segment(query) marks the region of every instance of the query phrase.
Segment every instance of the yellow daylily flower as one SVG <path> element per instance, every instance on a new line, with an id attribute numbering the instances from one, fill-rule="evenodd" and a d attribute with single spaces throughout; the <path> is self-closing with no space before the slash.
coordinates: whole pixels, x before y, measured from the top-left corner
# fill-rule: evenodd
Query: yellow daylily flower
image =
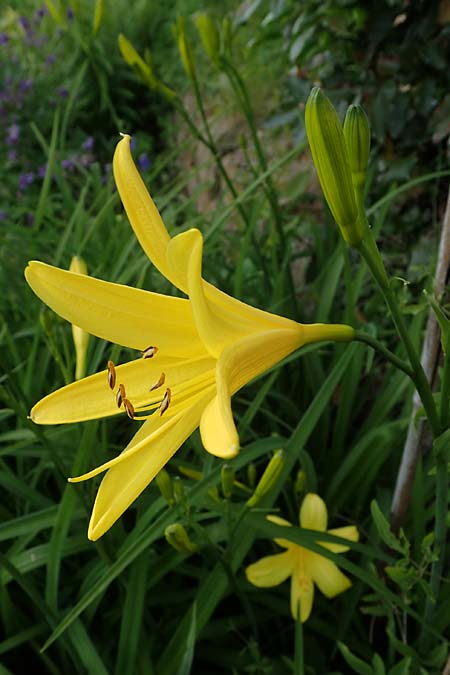
<path id="1" fill-rule="evenodd" d="M 82 476 L 69 479 L 73 482 L 84 480 L 106 471 L 98 490 L 88 531 L 89 538 L 95 540 L 104 534 L 153 479 L 191 433 L 199 426 L 203 445 L 208 452 L 226 459 L 233 457 L 239 450 L 239 440 L 231 410 L 231 396 L 248 382 L 306 343 L 322 340 L 351 341 L 355 332 L 350 326 L 316 324 L 306 325 L 257 309 L 229 296 L 202 279 L 202 234 L 195 228 L 171 238 L 134 164 L 130 150 L 130 137 L 125 134 L 118 144 L 113 159 L 114 177 L 128 218 L 143 249 L 160 272 L 190 298 L 186 299 L 167 296 L 104 281 L 57 268 L 37 261 L 30 262 L 25 272 L 26 278 L 33 291 L 60 316 L 93 335 L 141 352 L 144 357 L 116 367 L 110 361 L 106 370 L 70 384 L 47 396 L 33 407 L 30 418 L 38 424 L 70 423 L 123 413 L 134 419 L 146 419 L 122 454 Z"/>
<path id="2" fill-rule="evenodd" d="M 327 598 L 332 598 L 351 587 L 351 582 L 332 561 L 325 557 L 283 538 L 275 538 L 275 542 L 287 551 L 266 557 L 246 567 L 246 576 L 250 583 L 262 588 L 273 587 L 291 577 L 291 612 L 294 619 L 298 619 L 298 607 L 300 604 L 300 619 L 303 623 L 309 618 L 312 608 L 315 584 Z M 300 509 L 300 527 L 327 533 L 356 542 L 360 539 L 356 526 L 348 526 L 327 530 L 328 515 L 325 503 L 318 495 L 310 493 L 305 496 Z M 349 546 L 327 542 L 316 542 L 325 548 L 335 553 L 346 552 Z M 267 516 L 268 520 L 282 526 L 292 526 L 289 522 L 277 516 Z"/>

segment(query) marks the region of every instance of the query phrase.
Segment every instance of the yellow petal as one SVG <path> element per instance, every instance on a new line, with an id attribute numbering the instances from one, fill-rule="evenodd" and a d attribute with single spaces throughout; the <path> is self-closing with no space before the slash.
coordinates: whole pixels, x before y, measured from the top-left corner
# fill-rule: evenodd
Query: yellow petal
<path id="1" fill-rule="evenodd" d="M 108 471 L 101 482 L 94 505 L 88 532 L 89 539 L 95 540 L 102 536 L 115 522 L 140 494 L 198 425 L 202 409 L 210 396 L 209 391 L 198 398 L 166 432 L 155 441 L 152 440 L 152 432 L 158 421 L 164 421 L 164 417 L 151 418 L 140 429 L 130 444 L 124 451 L 125 456 L 122 462 Z M 133 447 L 138 443 L 140 447 L 139 452 L 133 452 Z M 146 445 L 145 441 L 146 435 L 149 440 Z"/>
<path id="2" fill-rule="evenodd" d="M 325 531 L 327 527 L 327 509 L 323 500 L 317 495 L 313 493 L 308 493 L 303 500 L 300 512 L 300 523 L 303 528 L 321 531 Z"/>
<path id="3" fill-rule="evenodd" d="M 328 530 L 328 534 L 331 534 L 355 542 L 359 541 L 359 532 L 355 526 L 343 526 L 345 527 L 336 528 Z M 336 544 L 329 542 L 317 542 L 325 548 L 335 553 L 340 553 L 349 550 L 349 547 L 341 544 Z"/>
<path id="4" fill-rule="evenodd" d="M 312 554 L 312 558 L 310 564 L 310 571 L 313 580 L 320 590 L 326 597 L 331 598 L 348 589 L 351 585 L 351 581 L 339 569 L 336 564 L 324 557 L 316 554 Z"/>
<path id="5" fill-rule="evenodd" d="M 231 410 L 231 395 L 252 379 L 269 368 L 296 348 L 302 339 L 302 327 L 298 326 L 295 330 L 274 330 L 259 334 L 249 335 L 225 348 L 218 360 L 216 368 L 216 374 L 217 396 L 206 409 L 201 419 L 200 430 L 203 445 L 207 451 L 214 455 L 226 458 L 232 457 L 237 453 L 239 446 L 239 440 Z"/>
<path id="6" fill-rule="evenodd" d="M 310 615 L 313 603 L 314 593 L 313 581 L 302 565 L 298 564 L 294 570 L 291 580 L 291 613 L 294 619 L 298 621 L 298 608 L 300 605 L 300 619 L 302 623 L 306 621 Z"/>
<path id="7" fill-rule="evenodd" d="M 266 557 L 265 557 L 247 567 L 245 571 L 248 581 L 254 585 L 262 588 L 271 587 L 278 585 L 287 579 L 292 574 L 294 563 L 294 559 L 290 551 Z"/>
<path id="8" fill-rule="evenodd" d="M 274 515 L 267 515 L 266 519 L 278 525 L 283 526 L 293 526 L 290 522 L 278 516 Z M 293 542 L 283 538 L 278 537 L 274 539 L 275 543 L 284 548 L 288 548 L 294 546 Z"/>
<path id="9" fill-rule="evenodd" d="M 130 136 L 125 134 L 117 145 L 113 159 L 113 168 L 115 181 L 124 207 L 133 230 L 143 249 L 151 261 L 160 272 L 176 286 L 176 280 L 172 275 L 166 257 L 166 249 L 170 239 L 169 235 L 157 208 L 149 194 L 143 181 L 132 159 L 130 148 Z M 180 290 L 186 290 L 180 286 Z"/>
<path id="10" fill-rule="evenodd" d="M 205 350 L 197 335 L 188 300 L 166 296 L 103 281 L 50 266 L 33 260 L 25 270 L 26 278 L 33 291 L 50 307 L 59 315 L 88 332 L 109 341 L 132 348 L 142 350 L 152 344 L 158 346 L 166 354 L 186 357 L 205 354 Z"/>
<path id="11" fill-rule="evenodd" d="M 35 405 L 30 414 L 33 421 L 39 424 L 54 424 L 78 422 L 123 413 L 123 408 L 119 411 L 116 404 L 115 392 L 108 387 L 107 371 L 105 370 L 70 384 L 48 395 Z M 166 357 L 159 352 L 151 359 L 139 359 L 116 367 L 116 390 L 119 383 L 124 383 L 127 396 L 136 408 L 145 404 L 152 403 L 160 400 L 164 392 L 160 390 L 149 392 L 150 388 L 163 371 L 166 376 L 166 382 L 173 390 L 173 403 L 176 404 L 175 392 L 180 385 L 189 386 L 189 382 L 198 377 L 205 377 L 211 384 L 214 380 L 214 363 L 210 358 L 186 360 Z"/>

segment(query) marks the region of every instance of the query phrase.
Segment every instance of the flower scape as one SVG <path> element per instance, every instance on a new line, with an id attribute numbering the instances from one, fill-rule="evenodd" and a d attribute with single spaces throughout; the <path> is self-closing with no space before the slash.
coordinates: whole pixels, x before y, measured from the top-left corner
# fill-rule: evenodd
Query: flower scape
<path id="1" fill-rule="evenodd" d="M 32 260 L 25 271 L 26 280 L 39 298 L 64 319 L 95 336 L 140 352 L 139 358 L 120 366 L 109 361 L 105 370 L 65 386 L 42 399 L 31 409 L 30 418 L 37 424 L 71 423 L 122 414 L 143 423 L 122 453 L 81 476 L 69 478 L 70 482 L 79 482 L 106 472 L 99 486 L 88 530 L 88 538 L 95 540 L 102 536 L 141 493 L 198 425 L 204 449 L 217 457 L 228 459 L 238 454 L 240 444 L 231 409 L 231 396 L 248 382 L 303 345 L 321 340 L 352 341 L 355 331 L 347 325 L 302 324 L 250 306 L 224 293 L 202 278 L 203 237 L 199 229 L 190 229 L 171 238 L 134 164 L 130 149 L 130 136 L 124 135 L 117 145 L 113 161 L 114 177 L 123 205 L 136 236 L 151 262 L 174 286 L 187 295 L 187 299 L 163 295 L 101 280 Z"/>

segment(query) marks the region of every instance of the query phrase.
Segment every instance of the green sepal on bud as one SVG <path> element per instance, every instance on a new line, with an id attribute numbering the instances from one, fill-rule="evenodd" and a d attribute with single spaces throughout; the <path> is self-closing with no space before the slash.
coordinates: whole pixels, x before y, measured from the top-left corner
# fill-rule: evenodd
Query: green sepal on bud
<path id="1" fill-rule="evenodd" d="M 365 182 L 370 150 L 370 126 L 368 117 L 361 105 L 351 104 L 348 109 L 344 120 L 343 131 L 349 157 L 353 184 L 356 190 L 364 186 Z"/>
<path id="2" fill-rule="evenodd" d="M 216 64 L 219 62 L 220 50 L 220 39 L 218 29 L 215 23 L 209 14 L 205 12 L 202 12 L 195 15 L 194 20 L 202 42 L 205 51 L 209 58 Z"/>
<path id="3" fill-rule="evenodd" d="M 254 492 L 247 502 L 247 506 L 252 507 L 256 505 L 261 500 L 263 496 L 267 494 L 274 485 L 282 470 L 285 462 L 285 454 L 282 449 L 278 449 L 271 458 L 259 482 L 256 487 Z"/>
<path id="4" fill-rule="evenodd" d="M 196 73 L 193 53 L 186 33 L 185 24 L 185 18 L 181 16 L 177 16 L 176 33 L 178 47 L 182 63 L 186 73 L 191 80 L 196 80 Z"/>
<path id="5" fill-rule="evenodd" d="M 235 478 L 235 472 L 232 466 L 228 464 L 224 464 L 221 469 L 221 480 L 222 492 L 225 499 L 229 499 L 232 495 L 234 486 Z"/>
<path id="6" fill-rule="evenodd" d="M 305 115 L 306 131 L 314 162 L 323 192 L 329 207 L 345 241 L 352 246 L 358 245 L 363 237 L 363 229 L 358 217 L 358 211 L 354 191 L 351 172 L 350 161 L 341 124 L 336 111 L 329 100 L 322 92 L 320 88 L 315 87 L 311 92 L 306 104 Z"/>
<path id="7" fill-rule="evenodd" d="M 164 535 L 167 541 L 177 552 L 184 554 L 192 554 L 197 550 L 197 546 L 190 539 L 183 525 L 179 523 L 175 523 L 166 527 Z"/>
<path id="8" fill-rule="evenodd" d="M 142 79 L 151 90 L 156 90 L 168 99 L 172 99 L 176 96 L 176 92 L 171 89 L 156 77 L 151 66 L 150 60 L 144 60 L 139 54 L 132 44 L 123 34 L 119 34 L 118 41 L 118 46 L 124 60 Z"/>
<path id="9" fill-rule="evenodd" d="M 79 380 L 85 377 L 86 371 L 86 359 L 90 335 L 81 328 L 73 324 L 72 325 L 72 334 L 76 357 L 75 376 L 75 380 Z M 83 259 L 75 255 L 72 259 L 69 270 L 75 273 L 84 275 L 88 274 L 86 263 Z"/>
<path id="10" fill-rule="evenodd" d="M 162 469 L 156 476 L 155 481 L 161 493 L 161 494 L 169 505 L 172 506 L 175 504 L 175 498 L 174 491 L 173 482 L 169 474 L 166 469 Z"/>

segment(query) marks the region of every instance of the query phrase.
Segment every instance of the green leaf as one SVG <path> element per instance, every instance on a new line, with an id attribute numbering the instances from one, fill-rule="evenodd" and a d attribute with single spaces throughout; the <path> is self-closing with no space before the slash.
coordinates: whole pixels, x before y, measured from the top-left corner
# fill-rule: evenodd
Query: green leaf
<path id="1" fill-rule="evenodd" d="M 337 645 L 343 657 L 348 665 L 352 668 L 354 672 L 360 675 L 373 675 L 372 667 L 357 657 L 350 651 L 346 645 L 341 642 L 338 642 Z"/>
<path id="2" fill-rule="evenodd" d="M 389 524 L 378 505 L 376 500 L 372 500 L 370 507 L 372 516 L 379 535 L 382 541 L 390 548 L 397 551 L 405 556 L 405 545 L 401 543 L 399 539 L 391 532 Z"/>

